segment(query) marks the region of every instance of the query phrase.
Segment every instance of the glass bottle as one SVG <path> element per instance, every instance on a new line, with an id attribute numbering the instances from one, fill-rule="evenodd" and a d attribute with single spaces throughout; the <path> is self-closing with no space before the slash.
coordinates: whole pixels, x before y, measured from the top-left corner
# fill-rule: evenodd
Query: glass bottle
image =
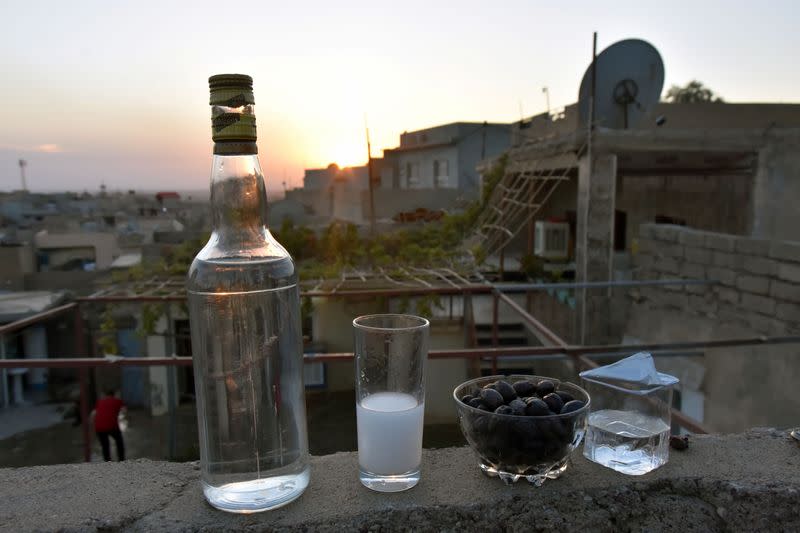
<path id="1" fill-rule="evenodd" d="M 264 181 L 257 154 L 252 78 L 242 75 L 217 75 L 210 78 L 214 150 L 211 186 L 212 232 L 208 242 L 193 260 L 187 281 L 200 445 L 202 486 L 209 504 L 226 511 L 246 513 L 275 509 L 298 498 L 309 484 L 309 470 L 299 292 L 293 260 L 267 229 L 267 201 Z"/>

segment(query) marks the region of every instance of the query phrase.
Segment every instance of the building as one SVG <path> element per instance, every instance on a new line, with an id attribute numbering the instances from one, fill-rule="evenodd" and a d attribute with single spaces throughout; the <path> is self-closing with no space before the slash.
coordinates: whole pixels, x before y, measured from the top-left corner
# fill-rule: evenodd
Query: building
<path id="1" fill-rule="evenodd" d="M 25 328 L 18 334 L 0 335 L 0 359 L 13 358 L 39 359 L 48 357 L 48 345 L 65 345 L 70 333 L 58 323 L 51 322 L 38 323 Z M 50 370 L 43 368 L 17 368 L 0 370 L 0 409 L 12 405 L 23 405 L 30 400 L 42 400 L 48 398 L 47 389 Z M 24 319 L 53 308 L 65 302 L 67 295 L 62 292 L 34 291 L 0 292 L 0 324 L 7 324 Z"/>
<path id="2" fill-rule="evenodd" d="M 305 170 L 303 188 L 287 191 L 286 200 L 306 207 L 309 212 L 304 217 L 297 208 L 288 206 L 280 211 L 297 223 L 314 226 L 325 225 L 333 219 L 363 225 L 371 220 L 371 207 L 374 202 L 376 220 L 385 223 L 406 219 L 402 214 L 425 211 L 457 210 L 480 195 L 482 180 L 475 166 L 483 159 L 496 156 L 509 148 L 511 136 L 511 124 L 457 122 L 401 134 L 399 147 L 384 150 L 384 157 L 372 159 L 373 192 L 370 200 L 369 182 L 370 170 L 367 165 L 342 168 L 332 164 L 325 168 Z"/>
<path id="3" fill-rule="evenodd" d="M 737 338 L 796 335 L 800 330 L 800 188 L 800 104 L 660 103 L 631 129 L 594 128 L 590 145 L 586 126 L 578 121 L 577 106 L 569 106 L 559 116 L 540 115 L 515 125 L 503 176 L 479 222 L 474 241 L 487 255 L 530 257 L 535 249 L 535 222 L 566 222 L 570 250 L 568 259 L 556 265 L 546 259 L 538 260 L 581 283 L 606 284 L 626 280 L 672 284 L 637 288 L 570 289 L 536 293 L 530 304 L 535 315 L 541 318 L 564 339 L 573 344 L 658 343 L 695 340 L 726 341 Z M 707 349 L 663 361 L 662 367 L 683 378 L 680 393 L 684 410 L 699 420 L 724 429 L 760 424 L 766 418 L 743 392 L 744 376 L 756 376 L 766 390 L 783 391 L 800 369 L 795 347 Z M 770 424 L 788 424 L 800 405 L 792 395 L 779 393 L 781 409 L 770 418 Z M 481 168 L 485 173 L 498 162 L 486 161 Z"/>
<path id="4" fill-rule="evenodd" d="M 341 168 L 334 163 L 325 168 L 305 170 L 303 187 L 287 191 L 284 200 L 275 203 L 270 207 L 280 212 L 283 217 L 291 218 L 295 223 L 314 226 L 325 225 L 332 220 L 336 220 L 359 224 L 365 224 L 369 219 L 368 193 L 369 189 L 369 170 L 367 165 Z M 379 176 L 382 160 L 373 159 L 373 174 Z M 304 206 L 305 210 L 297 209 L 298 205 Z M 274 220 L 280 226 L 281 220 Z"/>
<path id="5" fill-rule="evenodd" d="M 800 215 L 793 199 L 800 195 L 800 104 L 660 104 L 656 105 L 641 123 L 628 130 L 596 128 L 594 136 L 592 176 L 590 180 L 585 126 L 578 123 L 577 105 L 568 106 L 556 119 L 546 113 L 515 124 L 508 166 L 502 185 L 511 193 L 494 195 L 495 209 L 484 213 L 481 242 L 486 243 L 489 256 L 504 248 L 510 253 L 531 253 L 533 248 L 532 227 L 536 221 L 559 220 L 570 223 L 574 254 L 579 254 L 581 239 L 604 242 L 611 248 L 602 278 L 612 278 L 614 257 L 621 268 L 635 243 L 641 223 L 673 223 L 703 230 L 776 239 L 797 240 Z M 523 198 L 525 204 L 508 209 L 506 204 Z M 581 219 L 581 214 L 591 216 L 596 211 L 601 219 Z M 605 205 L 592 201 L 602 193 Z M 482 169 L 488 171 L 492 164 L 488 160 Z M 594 185 L 594 191 L 580 189 Z"/>
<path id="6" fill-rule="evenodd" d="M 440 209 L 451 210 L 479 197 L 482 184 L 482 178 L 476 167 L 481 160 L 497 156 L 509 148 L 511 139 L 511 124 L 486 123 L 458 122 L 405 133 L 400 136 L 400 145 L 396 148 L 384 150 L 384 159 L 380 176 L 380 186 L 374 190 L 376 214 L 378 218 L 394 218 L 398 213 L 413 211 L 419 208 L 434 210 Z"/>

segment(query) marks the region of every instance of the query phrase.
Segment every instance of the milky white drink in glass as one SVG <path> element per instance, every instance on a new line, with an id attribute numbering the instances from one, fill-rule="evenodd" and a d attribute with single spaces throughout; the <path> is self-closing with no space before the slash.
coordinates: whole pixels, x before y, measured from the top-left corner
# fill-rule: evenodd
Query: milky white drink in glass
<path id="1" fill-rule="evenodd" d="M 357 422 L 358 432 L 359 478 L 366 487 L 380 492 L 395 492 L 410 489 L 419 482 L 421 460 L 424 411 L 424 370 L 426 362 L 429 323 L 426 319 L 414 316 L 385 314 L 363 316 L 354 320 Z"/>
<path id="2" fill-rule="evenodd" d="M 384 392 L 371 395 L 363 399 L 357 406 L 359 465 L 361 470 L 380 475 L 396 476 L 419 471 L 421 460 L 421 447 L 423 427 L 424 403 L 420 404 L 414 396 L 402 393 Z"/>

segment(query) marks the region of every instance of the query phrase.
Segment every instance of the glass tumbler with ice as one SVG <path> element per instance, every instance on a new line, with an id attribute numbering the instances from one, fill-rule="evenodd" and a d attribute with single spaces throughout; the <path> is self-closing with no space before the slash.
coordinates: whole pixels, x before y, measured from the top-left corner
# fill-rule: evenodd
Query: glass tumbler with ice
<path id="1" fill-rule="evenodd" d="M 382 492 L 396 492 L 410 489 L 419 482 L 421 458 L 424 409 L 424 372 L 427 356 L 429 321 L 421 317 L 395 314 L 358 316 L 353 322 L 355 341 L 356 400 L 359 470 L 360 481 L 368 488 Z"/>

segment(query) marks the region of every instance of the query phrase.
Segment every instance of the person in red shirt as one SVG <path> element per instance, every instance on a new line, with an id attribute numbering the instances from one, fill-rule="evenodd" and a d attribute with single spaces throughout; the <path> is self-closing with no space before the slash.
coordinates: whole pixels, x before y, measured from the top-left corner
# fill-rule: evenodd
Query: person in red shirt
<path id="1" fill-rule="evenodd" d="M 124 441 L 118 423 L 118 415 L 125 407 L 124 403 L 119 399 L 115 397 L 115 392 L 112 388 L 105 392 L 105 396 L 97 401 L 93 414 L 95 430 L 100 441 L 102 448 L 103 456 L 105 461 L 111 461 L 109 436 L 114 438 L 116 445 L 118 462 L 125 459 Z"/>

